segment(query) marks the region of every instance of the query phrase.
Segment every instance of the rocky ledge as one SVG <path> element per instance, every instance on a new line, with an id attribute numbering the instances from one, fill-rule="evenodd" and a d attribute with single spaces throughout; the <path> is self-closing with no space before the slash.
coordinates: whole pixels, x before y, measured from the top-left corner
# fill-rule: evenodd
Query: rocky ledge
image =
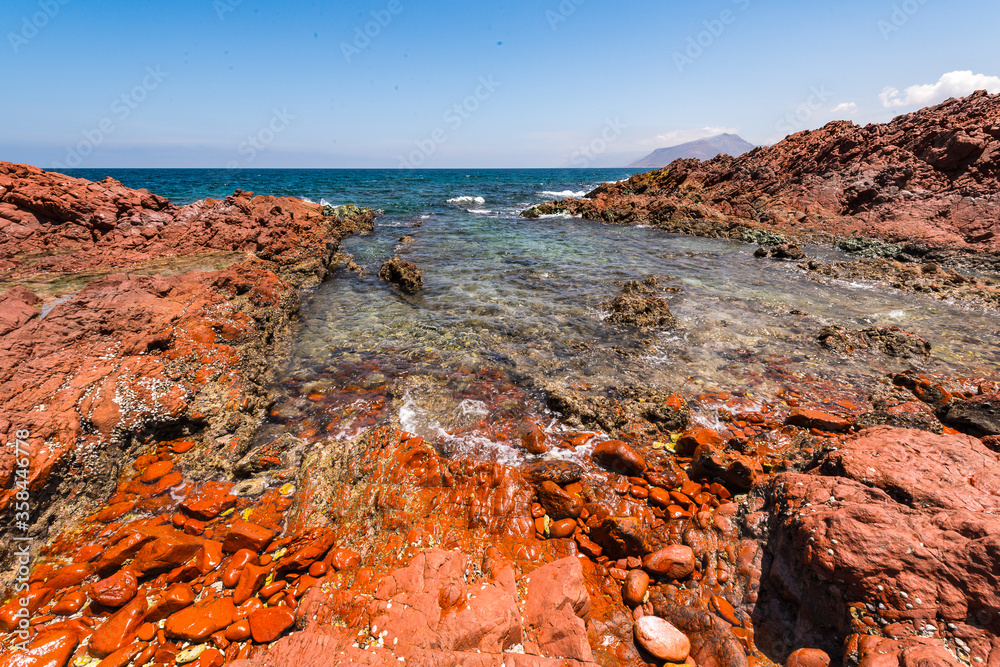
<path id="1" fill-rule="evenodd" d="M 548 396 L 562 422 L 545 428 L 508 407 L 524 390 L 496 369 L 485 368 L 466 384 L 478 387 L 489 416 L 474 427 L 524 448 L 526 464 L 517 467 L 442 456 L 434 444 L 399 428 L 388 406 L 397 388 L 337 384 L 325 371 L 269 385 L 299 304 L 299 288 L 324 278 L 342 235 L 372 225 L 372 212 L 351 208 L 326 211 L 302 201 L 244 194 L 180 208 L 109 180 L 94 184 L 15 165 L 3 165 L 0 225 L 24 244 L 3 243 L 7 289 L 0 298 L 2 433 L 4 599 L 0 611 L 0 666 L 295 665 L 462 665 L 515 667 L 685 665 L 694 667 L 1000 665 L 1000 476 L 1000 384 L 993 379 L 893 374 L 876 396 L 843 396 L 791 377 L 778 405 L 718 392 L 687 397 L 637 386 L 599 396 L 570 392 Z M 897 331 L 829 331 L 837 351 L 871 346 L 922 355 L 921 342 Z M 335 438 L 337 409 L 352 405 L 362 429 L 351 439 Z M 627 285 L 624 294 L 648 295 L 651 285 Z M 693 420 L 694 413 L 718 416 L 710 428 Z M 192 260 L 226 267 L 192 271 Z M 670 313 L 653 309 L 657 327 Z"/>
<path id="2" fill-rule="evenodd" d="M 642 223 L 681 233 L 736 239 L 763 245 L 777 245 L 787 236 L 800 240 L 861 241 L 879 240 L 935 262 L 973 253 L 997 268 L 995 253 L 1000 246 L 1000 96 L 980 92 L 899 117 L 888 123 L 861 127 L 847 121 L 833 122 L 819 129 L 792 134 L 773 146 L 758 148 L 738 158 L 723 155 L 708 161 L 678 160 L 663 169 L 636 175 L 620 183 L 604 184 L 582 199 L 566 199 L 525 210 L 527 218 L 563 212 L 613 224 Z"/>

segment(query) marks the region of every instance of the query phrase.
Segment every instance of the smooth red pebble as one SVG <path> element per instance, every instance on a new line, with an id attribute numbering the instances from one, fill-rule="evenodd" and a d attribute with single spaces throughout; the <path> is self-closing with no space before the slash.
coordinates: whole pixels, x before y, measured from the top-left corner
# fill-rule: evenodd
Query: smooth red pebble
<path id="1" fill-rule="evenodd" d="M 76 633 L 70 630 L 43 632 L 35 637 L 25 651 L 12 651 L 0 657 L 0 667 L 64 667 L 73 655 L 79 640 Z"/>
<path id="2" fill-rule="evenodd" d="M 265 554 L 260 557 L 259 561 L 261 566 L 266 566 L 272 562 L 273 558 L 271 554 Z"/>
<path id="3" fill-rule="evenodd" d="M 279 580 L 265 586 L 260 589 L 258 594 L 263 599 L 271 598 L 272 596 L 285 588 L 286 584 L 285 580 Z"/>
<path id="4" fill-rule="evenodd" d="M 146 622 L 139 629 L 136 636 L 139 640 L 148 642 L 153 640 L 154 637 L 155 639 L 157 627 L 152 623 Z"/>
<path id="5" fill-rule="evenodd" d="M 205 522 L 195 519 L 190 519 L 185 522 L 183 530 L 186 534 L 194 536 L 201 535 L 204 531 L 206 526 Z"/>
<path id="6" fill-rule="evenodd" d="M 644 571 L 637 569 L 631 569 L 626 576 L 622 591 L 622 596 L 623 600 L 627 606 L 635 608 L 642 604 L 648 589 L 650 578 Z"/>
<path id="7" fill-rule="evenodd" d="M 178 583 L 167 588 L 162 597 L 149 611 L 146 615 L 146 621 L 157 622 L 193 604 L 196 596 L 191 586 L 185 583 Z"/>
<path id="8" fill-rule="evenodd" d="M 310 577 L 319 578 L 326 574 L 328 567 L 326 563 L 322 561 L 315 561 L 309 568 L 308 573 Z"/>
<path id="9" fill-rule="evenodd" d="M 264 567 L 259 567 L 252 564 L 247 564 L 242 571 L 238 582 L 234 590 L 233 599 L 234 604 L 239 605 L 255 595 L 262 585 L 268 574 L 268 569 Z"/>
<path id="10" fill-rule="evenodd" d="M 574 533 L 577 526 L 575 519 L 565 519 L 551 523 L 549 528 L 551 537 L 556 538 L 564 538 L 571 537 Z"/>
<path id="11" fill-rule="evenodd" d="M 135 597 L 138 586 L 137 578 L 132 571 L 126 568 L 112 575 L 93 584 L 91 591 L 91 598 L 103 605 L 112 608 L 119 608 Z"/>
<path id="12" fill-rule="evenodd" d="M 145 595 L 139 595 L 113 615 L 90 637 L 89 650 L 90 655 L 97 657 L 106 657 L 131 642 L 134 634 L 142 623 L 147 607 Z"/>
<path id="13" fill-rule="evenodd" d="M 141 476 L 140 481 L 144 483 L 151 483 L 160 479 L 172 471 L 174 467 L 172 461 L 157 461 L 148 466 Z"/>
<path id="14" fill-rule="evenodd" d="M 214 633 L 229 626 L 233 621 L 237 609 L 230 597 L 201 602 L 180 611 L 167 618 L 164 628 L 167 636 L 179 638 L 186 641 L 200 643 Z"/>
<path id="15" fill-rule="evenodd" d="M 545 509 L 537 502 L 532 504 L 531 509 L 531 515 L 533 519 L 537 519 L 542 517 L 545 513 Z"/>
<path id="16" fill-rule="evenodd" d="M 221 543 L 211 540 L 206 540 L 197 556 L 197 566 L 199 571 L 203 574 L 207 574 L 215 570 L 222 560 L 222 547 Z"/>
<path id="17" fill-rule="evenodd" d="M 254 611 L 248 618 L 252 636 L 256 643 L 268 643 L 276 639 L 295 623 L 295 614 L 287 607 L 271 607 Z"/>
<path id="18" fill-rule="evenodd" d="M 785 421 L 785 424 L 811 429 L 817 429 L 821 431 L 837 432 L 841 432 L 849 430 L 851 426 L 850 422 L 842 417 L 815 410 L 799 409 L 793 409 Z"/>
<path id="19" fill-rule="evenodd" d="M 88 599 L 87 595 L 82 591 L 77 591 L 66 595 L 51 608 L 51 613 L 59 615 L 70 615 L 74 614 L 81 609 Z"/>
<path id="20" fill-rule="evenodd" d="M 80 584 L 94 571 L 94 566 L 88 563 L 80 563 L 66 566 L 56 571 L 46 580 L 45 585 L 54 590 L 59 590 Z"/>
<path id="21" fill-rule="evenodd" d="M 251 598 L 238 607 L 235 617 L 237 619 L 244 619 L 251 613 L 263 607 L 263 603 L 257 598 Z"/>
<path id="22" fill-rule="evenodd" d="M 235 642 L 245 641 L 251 637 L 251 631 L 249 622 L 245 617 L 244 619 L 238 620 L 226 628 L 225 633 L 225 638 L 230 641 Z"/>
<path id="23" fill-rule="evenodd" d="M 829 655 L 820 649 L 808 648 L 800 648 L 793 652 L 788 658 L 786 662 L 787 667 L 829 667 L 831 660 Z"/>
<path id="24" fill-rule="evenodd" d="M 733 607 L 726 599 L 719 596 L 712 596 L 710 602 L 712 609 L 721 617 L 733 626 L 740 626 L 742 624 L 737 617 Z"/>
<path id="25" fill-rule="evenodd" d="M 134 663 L 134 667 L 142 667 L 148 663 L 149 663 L 155 654 L 158 646 L 154 644 L 146 647 L 135 659 Z"/>
<path id="26" fill-rule="evenodd" d="M 224 654 L 218 649 L 214 648 L 208 648 L 199 656 L 198 660 L 194 663 L 195 667 L 221 667 L 225 662 Z"/>
<path id="27" fill-rule="evenodd" d="M 668 507 L 673 502 L 668 491 L 659 487 L 650 487 L 648 490 L 648 497 L 652 505 L 664 508 Z"/>
<path id="28" fill-rule="evenodd" d="M 232 556 L 222 576 L 223 585 L 227 588 L 235 587 L 239 581 L 240 575 L 244 567 L 256 559 L 256 553 L 248 549 L 241 549 Z"/>
<path id="29" fill-rule="evenodd" d="M 635 485 L 631 487 L 629 494 L 633 497 L 637 499 L 646 499 L 649 495 L 649 490 L 641 486 Z"/>
<path id="30" fill-rule="evenodd" d="M 652 574 L 669 579 L 681 579 L 691 574 L 695 567 L 695 559 L 693 550 L 687 545 L 671 545 L 648 555 L 643 558 L 643 567 Z"/>
<path id="31" fill-rule="evenodd" d="M 613 472 L 628 476 L 639 476 L 646 468 L 646 463 L 643 457 L 623 441 L 611 440 L 600 443 L 595 447 L 592 457 L 599 465 Z"/>
<path id="32" fill-rule="evenodd" d="M 580 550 L 584 554 L 591 558 L 595 559 L 601 557 L 603 550 L 601 547 L 588 538 L 581 534 L 577 534 L 575 537 Z"/>
<path id="33" fill-rule="evenodd" d="M 674 663 L 683 663 L 688 657 L 691 649 L 690 640 L 677 628 L 665 620 L 654 616 L 644 616 L 635 622 L 634 631 L 636 642 L 651 655 L 661 660 Z"/>
<path id="34" fill-rule="evenodd" d="M 74 558 L 77 563 L 85 563 L 93 560 L 104 553 L 104 548 L 97 545 L 86 545 L 78 550 Z"/>
<path id="35" fill-rule="evenodd" d="M 229 492 L 234 483 L 209 481 L 204 484 L 185 499 L 181 506 L 188 514 L 198 519 L 207 521 L 216 517 L 224 511 L 235 505 L 237 501 L 237 497 Z"/>
<path id="36" fill-rule="evenodd" d="M 337 570 L 341 570 L 360 565 L 361 559 L 359 554 L 349 549 L 342 548 L 335 551 L 331 559 L 331 565 Z"/>
<path id="37" fill-rule="evenodd" d="M 175 444 L 171 447 L 171 451 L 177 454 L 181 454 L 185 453 L 194 447 L 195 443 L 192 441 L 182 441 Z"/>
<path id="38" fill-rule="evenodd" d="M 182 514 L 178 513 L 174 513 L 171 517 L 171 522 L 174 527 L 178 529 L 182 529 L 188 518 Z"/>

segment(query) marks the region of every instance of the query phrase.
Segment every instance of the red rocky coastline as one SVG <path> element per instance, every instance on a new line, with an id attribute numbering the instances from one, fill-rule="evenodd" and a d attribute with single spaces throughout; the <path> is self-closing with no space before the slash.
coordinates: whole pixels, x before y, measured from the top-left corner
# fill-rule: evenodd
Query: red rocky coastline
<path id="1" fill-rule="evenodd" d="M 884 396 L 833 396 L 790 379 L 781 404 L 762 404 L 742 395 L 626 391 L 586 406 L 571 396 L 550 397 L 578 427 L 551 433 L 517 415 L 487 426 L 538 457 L 522 467 L 442 457 L 432 443 L 373 419 L 364 433 L 348 443 L 330 438 L 329 409 L 335 390 L 320 381 L 273 387 L 272 368 L 286 353 L 303 288 L 327 276 L 343 235 L 370 228 L 374 215 L 351 206 L 327 212 L 316 204 L 243 192 L 182 207 L 108 179 L 98 184 L 0 162 L 0 259 L 5 287 L 0 297 L 0 433 L 8 443 L 29 430 L 32 560 L 29 590 L 14 594 L 16 460 L 8 447 L 1 452 L 4 594 L 0 616 L 0 667 L 87 665 L 449 665 L 528 667 L 686 664 L 705 667 L 861 665 L 865 667 L 1000 666 L 1000 387 L 994 378 L 943 378 L 904 373 L 887 378 Z M 500 374 L 477 377 L 497 406 L 522 390 Z M 25 652 L 16 649 L 18 613 L 29 608 L 32 635 Z M 717 412 L 719 429 L 700 428 L 689 418 L 694 407 Z M 545 454 L 593 446 L 585 466 Z M 294 424 L 288 437 L 269 437 L 261 422 Z M 966 105 L 993 104 L 995 99 L 976 95 Z"/>

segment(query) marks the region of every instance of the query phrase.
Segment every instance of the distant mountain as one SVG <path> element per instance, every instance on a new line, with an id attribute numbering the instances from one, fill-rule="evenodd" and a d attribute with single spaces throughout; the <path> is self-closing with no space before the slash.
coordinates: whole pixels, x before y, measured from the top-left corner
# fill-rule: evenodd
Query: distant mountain
<path id="1" fill-rule="evenodd" d="M 716 136 L 669 147 L 657 149 L 643 158 L 628 165 L 629 168 L 662 168 L 679 158 L 696 158 L 702 160 L 707 160 L 721 154 L 727 154 L 736 158 L 756 147 L 737 135 L 729 134 L 721 134 Z"/>

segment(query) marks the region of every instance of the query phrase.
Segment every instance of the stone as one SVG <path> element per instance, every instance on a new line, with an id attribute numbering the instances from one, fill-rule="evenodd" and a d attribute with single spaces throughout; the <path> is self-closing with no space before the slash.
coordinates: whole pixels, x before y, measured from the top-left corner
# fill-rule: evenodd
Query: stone
<path id="1" fill-rule="evenodd" d="M 168 460 L 164 461 L 158 461 L 153 463 L 148 466 L 140 477 L 140 481 L 146 483 L 152 483 L 157 481 L 165 476 L 173 470 L 173 463 Z"/>
<path id="2" fill-rule="evenodd" d="M 575 519 L 581 516 L 583 508 L 583 502 L 579 497 L 569 493 L 553 482 L 545 481 L 540 484 L 537 490 L 538 501 L 552 520 Z"/>
<path id="3" fill-rule="evenodd" d="M 157 622 L 170 616 L 194 603 L 196 597 L 191 585 L 184 583 L 175 583 L 163 591 L 161 598 L 150 608 L 145 617 L 147 621 Z"/>
<path id="4" fill-rule="evenodd" d="M 649 586 L 650 580 L 649 576 L 643 570 L 637 569 L 628 570 L 623 586 L 622 593 L 622 598 L 626 605 L 633 608 L 638 606 L 643 603 Z"/>
<path id="5" fill-rule="evenodd" d="M 89 644 L 89 651 L 90 655 L 104 658 L 131 643 L 143 620 L 144 615 L 147 609 L 147 602 L 144 595 L 139 595 L 106 620 L 91 636 Z"/>
<path id="6" fill-rule="evenodd" d="M 678 580 L 688 577 L 695 569 L 695 558 L 693 549 L 685 545 L 671 545 L 646 555 L 643 559 L 643 567 L 650 573 L 661 578 Z"/>
<path id="7" fill-rule="evenodd" d="M 941 416 L 942 423 L 975 436 L 995 436 L 1000 435 L 1000 393 L 988 393 L 965 399 L 957 399 L 948 404 L 943 410 Z"/>
<path id="8" fill-rule="evenodd" d="M 580 481 L 583 475 L 583 468 L 578 464 L 570 461 L 555 459 L 557 460 L 528 461 L 520 469 L 521 474 L 533 484 L 538 485 L 547 481 L 563 486 Z"/>
<path id="9" fill-rule="evenodd" d="M 547 445 L 547 435 L 536 422 L 527 422 L 522 427 L 520 433 L 520 441 L 523 448 L 532 454 L 539 455 L 546 453 L 549 449 Z"/>
<path id="10" fill-rule="evenodd" d="M 201 550 L 204 540 L 167 528 L 162 531 L 161 536 L 146 544 L 137 552 L 130 566 L 139 577 L 155 575 L 183 565 L 193 557 Z"/>
<path id="11" fill-rule="evenodd" d="M 176 638 L 195 643 L 204 642 L 212 634 L 227 627 L 233 622 L 236 611 L 232 598 L 221 598 L 195 604 L 175 613 L 168 618 L 164 627 L 167 636 Z"/>
<path id="12" fill-rule="evenodd" d="M 225 629 L 225 635 L 226 639 L 232 642 L 244 641 L 250 638 L 252 634 L 250 623 L 248 619 L 244 618 L 236 621 Z M 257 612 L 250 612 L 252 614 Z"/>
<path id="13" fill-rule="evenodd" d="M 26 651 L 9 651 L 4 655 L 0 655 L 0 667 L 64 667 L 68 664 L 79 642 L 77 634 L 71 631 L 42 631 L 27 646 Z"/>
<path id="14" fill-rule="evenodd" d="M 676 322 L 666 302 L 657 295 L 634 293 L 621 294 L 609 302 L 600 305 L 610 313 L 607 321 L 618 324 L 627 324 L 641 329 L 664 328 L 676 326 Z"/>
<path id="15" fill-rule="evenodd" d="M 361 561 L 360 555 L 352 550 L 344 548 L 339 548 L 333 551 L 330 563 L 333 568 L 339 571 L 360 565 Z"/>
<path id="16" fill-rule="evenodd" d="M 689 639 L 679 630 L 664 619 L 653 616 L 644 616 L 635 622 L 634 633 L 636 641 L 647 653 L 660 660 L 675 663 L 682 663 L 686 661 L 690 652 L 691 646 Z"/>
<path id="17" fill-rule="evenodd" d="M 404 261 L 398 257 L 394 257 L 382 264 L 378 275 L 380 279 L 396 286 L 405 293 L 414 294 L 420 291 L 423 285 L 422 275 L 419 270 L 414 264 Z"/>
<path id="18" fill-rule="evenodd" d="M 601 547 L 605 555 L 613 559 L 624 558 L 630 556 L 642 556 L 652 551 L 647 526 L 641 521 L 633 517 L 627 517 L 611 516 L 604 519 L 595 527 L 591 529 L 590 538 Z"/>
<path id="19" fill-rule="evenodd" d="M 843 432 L 849 430 L 851 426 L 851 422 L 844 418 L 826 413 L 821 411 L 798 408 L 794 408 L 784 422 L 789 425 L 798 426 L 804 428 L 815 428 L 819 430 L 831 432 Z"/>
<path id="20" fill-rule="evenodd" d="M 222 544 L 223 551 L 231 553 L 244 549 L 259 552 L 272 541 L 275 535 L 275 531 L 238 519 L 233 522 Z"/>
<path id="21" fill-rule="evenodd" d="M 851 354 L 864 349 L 878 351 L 895 358 L 929 357 L 932 345 L 925 339 L 894 326 L 873 327 L 857 330 L 837 325 L 824 327 L 816 338 L 823 347 L 845 354 Z"/>
<path id="22" fill-rule="evenodd" d="M 253 640 L 258 643 L 268 643 L 276 639 L 295 623 L 295 614 L 287 607 L 268 607 L 252 612 L 247 619 L 249 624 Z"/>
<path id="23" fill-rule="evenodd" d="M 237 497 L 230 492 L 233 486 L 231 482 L 220 482 L 210 481 L 205 483 L 181 504 L 181 508 L 195 518 L 206 521 L 213 519 L 236 504 Z"/>
<path id="24" fill-rule="evenodd" d="M 812 648 L 800 648 L 791 653 L 786 662 L 786 667 L 829 667 L 831 660 L 830 656 L 825 652 L 821 650 Z"/>
<path id="25" fill-rule="evenodd" d="M 595 461 L 604 468 L 616 473 L 627 476 L 639 476 L 646 468 L 645 459 L 623 441 L 610 440 L 598 444 L 592 455 Z"/>
<path id="26" fill-rule="evenodd" d="M 136 595 L 138 584 L 135 574 L 130 569 L 123 569 L 117 573 L 94 584 L 91 591 L 91 597 L 97 602 L 108 607 L 117 609 L 129 601 Z"/>
<path id="27" fill-rule="evenodd" d="M 584 580 L 580 561 L 573 556 L 544 565 L 530 573 L 525 598 L 523 617 L 528 637 L 536 642 L 544 655 L 554 656 L 588 662 L 594 659 L 587 637 L 586 627 L 583 618 L 591 611 L 591 602 Z"/>
<path id="28" fill-rule="evenodd" d="M 572 537 L 577 527 L 577 522 L 573 519 L 564 519 L 550 523 L 549 530 L 550 536 L 554 538 L 565 538 Z"/>

